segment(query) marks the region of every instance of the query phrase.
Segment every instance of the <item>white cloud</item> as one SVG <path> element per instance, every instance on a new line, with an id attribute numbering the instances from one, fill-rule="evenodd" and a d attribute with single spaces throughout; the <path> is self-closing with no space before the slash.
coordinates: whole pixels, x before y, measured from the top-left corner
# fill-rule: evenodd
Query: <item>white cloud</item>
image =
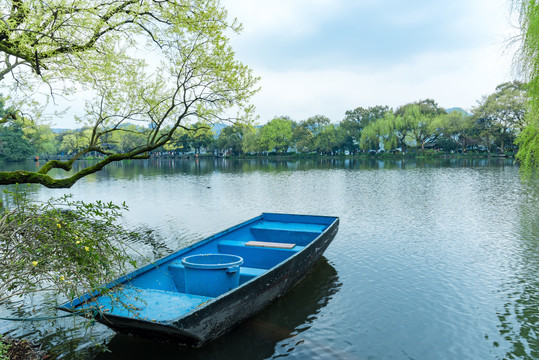
<path id="1" fill-rule="evenodd" d="M 261 90 L 253 99 L 262 124 L 278 115 L 288 115 L 299 121 L 316 114 L 326 115 L 336 122 L 341 121 L 346 110 L 377 105 L 399 106 L 418 99 L 432 98 L 444 107 L 460 106 L 469 109 L 483 96 L 493 92 L 498 84 L 511 80 L 511 51 L 505 42 L 517 31 L 510 25 L 516 23 L 506 0 L 457 0 L 453 3 L 444 2 L 443 11 L 451 11 L 453 15 L 440 14 L 435 5 L 443 2 L 431 0 L 415 1 L 403 4 L 397 0 L 291 0 L 277 0 L 269 2 L 246 0 L 229 0 L 222 2 L 232 18 L 236 17 L 244 24 L 245 32 L 231 39 L 240 59 L 250 59 L 246 62 L 261 78 Z M 427 24 L 433 27 L 433 21 L 427 21 L 431 13 L 444 31 L 435 32 L 429 27 L 413 34 L 421 37 L 412 41 L 406 53 L 383 40 L 394 39 L 394 34 L 383 33 L 384 29 L 356 27 L 346 22 L 351 20 L 364 25 L 367 20 L 361 16 L 378 16 L 384 21 L 374 21 L 368 25 L 387 23 L 391 19 L 405 25 Z M 352 37 L 362 36 L 380 46 L 366 49 L 384 51 L 371 56 L 355 52 L 345 45 L 324 47 L 317 35 L 330 34 L 329 41 L 340 35 L 337 31 L 352 31 Z M 447 41 L 439 46 L 412 46 L 430 38 L 422 36 L 430 31 L 443 35 Z M 285 41 L 289 48 L 297 51 L 284 52 L 278 45 Z M 384 61 L 395 51 L 401 51 L 388 61 Z M 397 10 L 405 5 L 408 9 L 391 13 L 391 9 Z M 344 60 L 338 64 L 330 61 L 340 57 Z M 275 66 L 278 59 L 284 59 L 279 66 Z M 402 34 L 405 40 L 414 35 Z M 288 63 L 296 64 L 293 69 Z"/>
<path id="2" fill-rule="evenodd" d="M 469 110 L 484 95 L 490 94 L 498 84 L 511 80 L 509 68 L 511 58 L 501 55 L 501 50 L 493 46 L 488 46 L 469 52 L 451 51 L 421 55 L 408 62 L 393 67 L 375 71 L 368 69 L 323 69 L 308 71 L 262 71 L 262 90 L 254 99 L 262 124 L 275 116 L 287 115 L 298 121 L 317 114 L 327 115 L 335 122 L 341 121 L 346 110 L 377 105 L 387 105 L 394 108 L 407 103 L 431 97 L 443 107 L 461 106 Z"/>
<path id="3" fill-rule="evenodd" d="M 438 2 L 442 9 L 436 9 L 436 2 L 417 1 L 406 4 L 406 11 L 390 11 L 403 6 L 398 1 L 386 0 L 382 3 L 373 1 L 352 2 L 344 1 L 294 1 L 254 2 L 246 0 L 231 0 L 224 5 L 245 24 L 245 33 L 233 42 L 239 45 L 239 55 L 253 61 L 248 63 L 261 78 L 262 91 L 253 99 L 263 123 L 278 115 L 288 115 L 299 121 L 316 114 L 326 115 L 336 122 L 343 119 L 345 111 L 361 106 L 387 105 L 395 107 L 421 99 L 432 98 L 444 107 L 460 106 L 469 109 L 483 96 L 492 92 L 499 83 L 512 80 L 511 73 L 512 50 L 507 45 L 507 40 L 516 33 L 514 17 L 506 0 L 458 1 L 454 3 Z M 414 30 L 409 36 L 421 36 L 408 52 L 383 45 L 389 34 L 379 29 L 362 34 L 374 43 L 378 42 L 384 51 L 377 56 L 361 57 L 349 49 L 342 49 L 342 56 L 349 58 L 338 65 L 330 61 L 319 61 L 310 68 L 275 66 L 275 61 L 286 56 L 293 62 L 293 56 L 299 56 L 309 42 L 302 41 L 311 34 L 335 31 L 327 25 L 336 24 L 346 13 L 348 21 L 352 11 L 357 12 L 357 21 L 368 21 L 359 15 L 379 16 L 384 20 L 375 24 L 391 21 L 400 23 L 405 31 L 408 23 Z M 289 47 L 300 49 L 299 54 L 280 52 L 273 41 L 271 51 L 264 51 L 264 58 L 251 55 L 266 50 L 264 42 L 266 38 L 280 39 L 284 42 L 298 41 Z M 419 46 L 423 40 L 436 41 L 423 35 L 430 32 L 444 36 L 443 42 L 436 46 Z M 309 51 L 309 60 L 319 58 L 324 59 L 327 54 L 320 45 L 318 53 Z M 393 50 L 402 52 L 387 61 Z M 430 13 L 440 23 L 428 21 Z M 439 26 L 443 31 L 434 32 L 432 26 Z M 428 26 L 418 33 L 418 25 Z M 343 30 L 354 30 L 347 23 Z M 340 49 L 328 47 L 341 55 Z"/>

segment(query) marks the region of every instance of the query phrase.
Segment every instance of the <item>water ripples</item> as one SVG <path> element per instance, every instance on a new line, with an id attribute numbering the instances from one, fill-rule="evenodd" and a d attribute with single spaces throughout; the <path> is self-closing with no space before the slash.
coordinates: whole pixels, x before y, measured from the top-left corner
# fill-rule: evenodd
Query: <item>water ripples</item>
<path id="1" fill-rule="evenodd" d="M 144 355 L 171 358 L 265 359 L 286 357 L 292 359 L 432 359 L 539 358 L 539 306 L 539 195 L 537 183 L 520 183 L 517 168 L 508 163 L 452 162 L 431 164 L 427 162 L 347 162 L 338 160 L 330 162 L 194 162 L 163 166 L 157 170 L 151 167 L 110 169 L 92 181 L 82 181 L 69 190 L 82 200 L 126 201 L 131 208 L 125 219 L 127 225 L 148 235 L 138 246 L 148 259 L 157 258 L 263 212 L 284 212 L 340 216 L 340 231 L 325 255 L 325 259 L 304 282 L 253 319 L 202 349 L 195 351 L 116 335 L 96 325 L 93 330 L 100 341 L 105 341 L 113 352 L 99 355 L 87 350 L 78 352 L 102 359 L 118 359 Z M 36 197 L 48 198 L 51 192 L 39 189 Z M 69 336 L 76 344 L 81 332 Z M 90 342 L 80 341 L 75 347 L 85 347 Z"/>

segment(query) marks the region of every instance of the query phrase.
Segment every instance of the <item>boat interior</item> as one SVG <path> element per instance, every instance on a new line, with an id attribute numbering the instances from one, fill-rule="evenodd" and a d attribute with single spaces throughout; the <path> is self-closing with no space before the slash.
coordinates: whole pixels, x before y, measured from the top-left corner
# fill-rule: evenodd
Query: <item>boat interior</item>
<path id="1" fill-rule="evenodd" d="M 108 312 L 121 316 L 135 317 L 158 322 L 169 320 L 189 311 L 215 298 L 186 291 L 186 269 L 182 261 L 185 257 L 200 254 L 218 254 L 235 255 L 242 258 L 243 262 L 239 268 L 239 286 L 261 275 L 301 250 L 319 236 L 332 222 L 333 218 L 327 218 L 327 223 L 321 223 L 318 217 L 297 218 L 293 216 L 286 217 L 280 214 L 265 214 L 253 222 L 248 222 L 220 233 L 160 261 L 150 268 L 139 273 L 127 280 L 119 289 L 100 296 L 93 301 L 79 305 L 83 307 L 99 306 L 104 312 Z"/>

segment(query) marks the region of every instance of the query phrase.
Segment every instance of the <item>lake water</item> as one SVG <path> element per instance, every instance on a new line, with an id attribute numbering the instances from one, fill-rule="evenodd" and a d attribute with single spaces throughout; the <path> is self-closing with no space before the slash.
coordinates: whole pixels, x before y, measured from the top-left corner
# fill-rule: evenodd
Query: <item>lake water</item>
<path id="1" fill-rule="evenodd" d="M 0 331 L 41 341 L 54 357 L 69 359 L 274 359 L 284 357 L 293 359 L 539 359 L 539 186 L 537 181 L 523 184 L 511 159 L 441 160 L 297 160 L 291 161 L 202 159 L 180 161 L 164 160 L 132 161 L 109 165 L 105 170 L 82 180 L 68 190 L 52 190 L 37 186 L 30 186 L 31 196 L 41 200 L 71 192 L 76 200 L 126 202 L 131 210 L 124 215 L 126 225 L 143 233 L 142 243 L 135 245 L 148 258 L 155 259 L 264 212 L 281 212 L 340 216 L 339 233 L 311 274 L 298 286 L 255 317 L 203 348 L 194 350 L 176 345 L 118 335 L 98 323 L 86 329 L 77 319 L 59 320 L 55 322 L 14 324 L 0 321 Z M 95 343 L 106 345 L 111 352 L 99 352 Z"/>

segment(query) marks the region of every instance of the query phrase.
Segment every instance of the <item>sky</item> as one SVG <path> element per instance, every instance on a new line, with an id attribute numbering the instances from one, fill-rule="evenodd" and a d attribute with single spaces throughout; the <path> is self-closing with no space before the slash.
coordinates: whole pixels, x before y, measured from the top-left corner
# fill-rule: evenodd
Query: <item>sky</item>
<path id="1" fill-rule="evenodd" d="M 444 108 L 461 107 L 470 111 L 482 97 L 495 91 L 497 85 L 512 80 L 516 77 L 512 67 L 514 47 L 509 46 L 510 39 L 517 33 L 515 14 L 511 13 L 510 0 L 294 0 L 255 1 L 251 0 L 223 0 L 222 5 L 228 10 L 230 19 L 237 18 L 244 26 L 241 35 L 232 37 L 232 45 L 239 59 L 261 77 L 260 90 L 252 100 L 259 116 L 259 123 L 263 124 L 277 116 L 289 116 L 297 122 L 314 115 L 325 115 L 338 124 L 344 117 L 346 111 L 361 107 L 385 105 L 395 108 L 410 102 L 431 98 Z"/>
<path id="2" fill-rule="evenodd" d="M 259 125 L 263 124 L 278 116 L 288 116 L 298 122 L 315 115 L 327 115 L 335 124 L 344 119 L 346 110 L 386 105 L 395 109 L 408 103 L 428 98 L 433 99 L 443 108 L 460 107 L 470 112 L 482 97 L 493 93 L 498 84 L 516 79 L 512 64 L 516 47 L 509 46 L 510 40 L 518 33 L 516 15 L 510 8 L 511 0 L 276 0 L 266 1 L 244 0 L 222 0 L 221 4 L 228 10 L 230 20 L 237 18 L 244 28 L 240 35 L 231 34 L 231 43 L 238 59 L 251 68 L 256 76 L 260 76 L 260 90 L 253 98 Z M 73 115 L 84 108 L 84 95 L 58 105 L 67 109 L 63 118 L 54 116 L 53 127 L 76 128 L 81 124 L 74 121 Z"/>

